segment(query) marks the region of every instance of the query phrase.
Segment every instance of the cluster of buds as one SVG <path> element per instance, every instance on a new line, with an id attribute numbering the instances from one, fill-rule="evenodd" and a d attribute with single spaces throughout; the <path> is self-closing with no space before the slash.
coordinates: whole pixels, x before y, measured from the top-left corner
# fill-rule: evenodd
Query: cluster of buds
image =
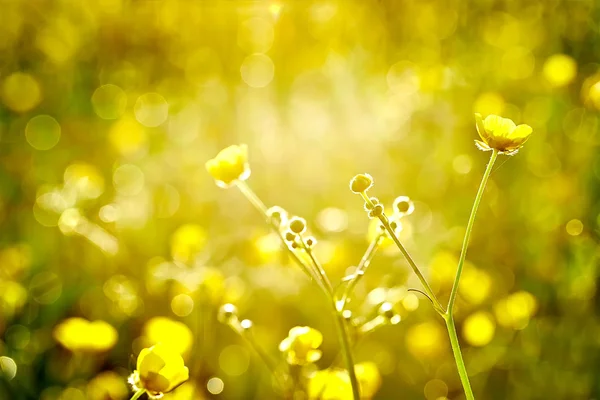
<path id="1" fill-rule="evenodd" d="M 301 248 L 306 250 L 312 248 L 317 242 L 315 238 L 311 236 L 303 237 L 303 235 L 306 231 L 307 224 L 305 219 L 298 217 L 292 217 L 287 224 L 287 228 L 284 233 L 284 239 L 288 242 L 291 249 L 296 249 Z"/>
<path id="2" fill-rule="evenodd" d="M 231 327 L 235 331 L 239 334 L 242 335 L 249 331 L 253 327 L 253 322 L 248 319 L 239 320 L 237 307 L 232 304 L 228 303 L 221 306 L 219 310 L 217 318 L 222 323 Z"/>
<path id="3" fill-rule="evenodd" d="M 374 182 L 372 176 L 366 173 L 357 175 L 350 181 L 350 189 L 353 193 L 361 195 L 365 201 L 364 208 L 370 219 L 381 218 L 384 214 L 384 207 L 377 197 L 369 197 L 367 194 L 368 190 L 372 187 Z M 395 230 L 400 227 L 399 220 L 403 217 L 409 215 L 414 211 L 414 205 L 410 198 L 404 196 L 397 197 L 393 204 L 393 213 L 390 219 L 392 223 L 397 223 L 393 228 Z"/>
<path id="4" fill-rule="evenodd" d="M 371 332 L 383 326 L 390 325 L 396 325 L 401 321 L 401 317 L 397 311 L 394 308 L 393 304 L 389 302 L 383 302 L 378 307 L 376 316 L 370 320 L 364 323 L 360 326 L 359 331 L 363 334 Z"/>

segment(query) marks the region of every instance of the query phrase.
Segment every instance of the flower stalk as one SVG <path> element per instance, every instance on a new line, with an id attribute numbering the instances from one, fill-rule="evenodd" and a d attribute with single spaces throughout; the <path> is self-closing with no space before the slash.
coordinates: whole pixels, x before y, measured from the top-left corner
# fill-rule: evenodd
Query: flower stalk
<path id="1" fill-rule="evenodd" d="M 327 298 L 332 308 L 336 330 L 342 353 L 350 380 L 354 400 L 360 400 L 360 395 L 359 386 L 355 370 L 348 329 L 341 310 L 337 309 L 333 288 L 324 270 L 318 261 L 314 256 L 309 246 L 302 240 L 301 247 L 305 252 L 311 264 L 307 265 L 299 256 L 296 252 L 292 251 L 286 242 L 286 239 L 281 232 L 280 227 L 273 223 L 272 219 L 269 217 L 267 208 L 261 200 L 243 180 L 239 180 L 234 183 L 242 193 L 264 218 L 269 225 L 276 232 L 292 258 L 310 278 L 316 282 Z"/>
<path id="2" fill-rule="evenodd" d="M 136 400 L 140 397 L 145 393 L 145 390 L 143 389 L 139 389 L 139 390 L 135 392 L 133 396 L 132 396 L 130 400 Z"/>

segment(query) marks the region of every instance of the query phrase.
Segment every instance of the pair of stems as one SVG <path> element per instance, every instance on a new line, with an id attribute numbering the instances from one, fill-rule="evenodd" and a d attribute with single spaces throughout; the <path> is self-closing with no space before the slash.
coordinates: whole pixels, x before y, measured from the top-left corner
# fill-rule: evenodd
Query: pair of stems
<path id="1" fill-rule="evenodd" d="M 454 318 L 454 308 L 471 234 L 474 225 L 475 217 L 494 164 L 499 153 L 493 148 L 491 156 L 483 176 L 472 207 L 465 234 L 458 263 L 457 270 L 447 306 L 445 310 L 422 273 L 406 249 L 402 244 L 390 224 L 388 217 L 383 212 L 378 218 L 406 259 L 423 286 L 424 290 L 423 294 L 432 302 L 434 308 L 442 317 L 445 321 L 449 336 L 450 342 L 460 378 L 467 400 L 475 400 L 460 347 L 456 330 Z M 364 191 L 361 195 L 367 204 L 373 209 L 374 204 Z"/>
<path id="2" fill-rule="evenodd" d="M 354 400 L 360 400 L 360 395 L 359 386 L 355 370 L 348 329 L 342 313 L 344 308 L 338 309 L 336 302 L 334 290 L 323 268 L 312 252 L 311 248 L 308 246 L 300 236 L 301 243 L 300 247 L 308 257 L 308 263 L 303 260 L 296 252 L 290 249 L 282 233 L 279 225 L 275 223 L 268 214 L 268 209 L 258 197 L 244 181 L 237 181 L 236 185 L 242 193 L 265 219 L 267 223 L 278 236 L 294 261 L 298 264 L 305 274 L 315 281 L 325 295 L 334 315 L 335 326 L 343 357 L 350 381 Z"/>

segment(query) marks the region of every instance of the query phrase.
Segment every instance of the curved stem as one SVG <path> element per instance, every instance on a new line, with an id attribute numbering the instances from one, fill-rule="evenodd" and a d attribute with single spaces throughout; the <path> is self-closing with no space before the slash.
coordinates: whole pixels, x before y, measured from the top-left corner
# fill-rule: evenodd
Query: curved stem
<path id="1" fill-rule="evenodd" d="M 457 271 L 449 299 L 447 310 L 447 314 L 451 316 L 453 315 L 453 310 L 458 290 L 460 280 L 466 256 L 467 250 L 477 211 L 494 164 L 497 158 L 498 154 L 497 150 L 494 149 L 491 156 L 483 176 L 476 196 L 474 201 L 464 237 L 460 256 L 457 268 Z"/>
<path id="2" fill-rule="evenodd" d="M 387 214 L 383 213 L 378 218 L 396 245 L 400 250 L 414 272 L 417 276 L 425 290 L 425 291 L 432 301 L 437 312 L 443 315 L 445 312 L 441 304 L 435 295 L 429 284 L 411 256 L 400 241 L 390 223 Z M 368 205 L 373 206 L 373 204 L 371 200 L 365 192 L 360 194 Z"/>
<path id="3" fill-rule="evenodd" d="M 145 389 L 139 389 L 131 398 L 130 400 L 136 400 L 145 393 Z"/>
<path id="4" fill-rule="evenodd" d="M 491 156 L 483 176 L 477 193 L 474 201 L 464 237 L 456 274 L 448 303 L 447 312 L 443 315 L 446 323 L 452 349 L 460 378 L 467 400 L 474 400 L 473 392 L 469 380 L 459 343 L 454 320 L 453 312 L 461 276 L 465 261 L 471 233 L 473 228 L 477 211 L 494 164 L 499 153 L 494 149 Z"/>
<path id="5" fill-rule="evenodd" d="M 465 394 L 467 400 L 475 400 L 474 396 L 469 380 L 464 361 L 462 355 L 460 347 L 453 317 L 451 315 L 446 314 L 444 318 L 447 328 L 454 357 L 459 375 Z"/>

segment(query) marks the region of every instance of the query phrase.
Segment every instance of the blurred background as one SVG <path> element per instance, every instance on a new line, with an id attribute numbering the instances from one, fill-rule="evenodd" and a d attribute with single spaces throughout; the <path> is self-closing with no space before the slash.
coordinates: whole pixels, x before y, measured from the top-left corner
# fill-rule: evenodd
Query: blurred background
<path id="1" fill-rule="evenodd" d="M 318 240 L 315 250 L 333 281 L 339 282 L 361 258 L 375 229 L 347 184 L 356 173 L 369 172 L 376 180 L 371 192 L 389 207 L 398 195 L 410 196 L 416 211 L 403 220 L 402 239 L 443 301 L 447 301 L 470 208 L 489 155 L 477 150 L 473 113 L 498 114 L 532 126 L 535 134 L 515 157 L 499 157 L 480 208 L 457 303 L 457 324 L 472 385 L 479 399 L 591 399 L 600 397 L 600 302 L 597 296 L 600 210 L 600 113 L 600 4 L 593 0 L 420 0 L 210 1 L 188 0 L 0 0 L 0 399 L 118 400 L 132 396 L 125 382 L 140 349 L 158 340 L 177 343 L 192 373 L 189 382 L 164 398 L 179 399 L 276 399 L 268 371 L 232 330 L 216 321 L 218 306 L 231 301 L 253 323 L 257 342 L 272 356 L 281 359 L 277 346 L 294 325 L 308 325 L 324 333 L 322 368 L 327 368 L 337 357 L 338 343 L 324 297 L 289 260 L 263 220 L 236 189 L 220 190 L 205 170 L 204 163 L 227 145 L 248 143 L 252 173 L 248 183 L 268 206 L 277 205 L 308 220 L 309 230 Z M 376 255 L 349 308 L 367 322 L 382 301 L 392 302 L 401 323 L 379 328 L 356 343 L 355 359 L 376 363 L 383 380 L 375 399 L 463 399 L 444 324 L 426 300 L 406 290 L 421 287 L 394 246 L 385 246 Z"/>

